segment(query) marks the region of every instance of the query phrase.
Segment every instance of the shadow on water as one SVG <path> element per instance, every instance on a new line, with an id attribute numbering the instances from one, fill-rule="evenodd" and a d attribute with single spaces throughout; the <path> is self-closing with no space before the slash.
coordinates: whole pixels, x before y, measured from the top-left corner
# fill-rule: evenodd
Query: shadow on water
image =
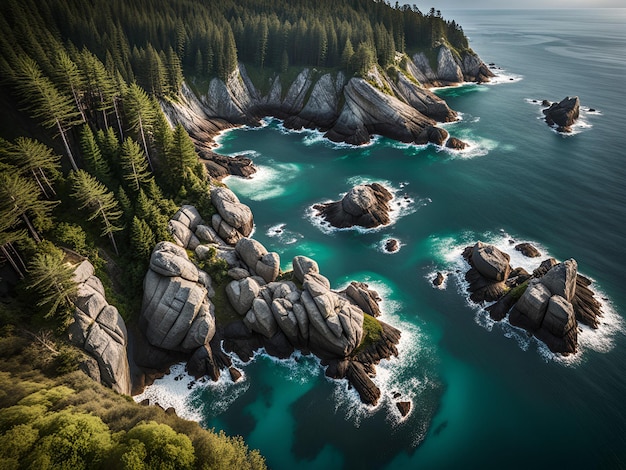
<path id="1" fill-rule="evenodd" d="M 314 387 L 291 405 L 290 409 L 295 422 L 292 451 L 295 462 L 314 461 L 327 445 L 337 449 L 343 454 L 343 469 L 362 468 L 375 469 L 387 467 L 400 452 L 411 456 L 423 440 L 437 411 L 441 396 L 445 387 L 439 384 L 420 393 L 414 400 L 411 412 L 406 419 L 399 421 L 394 404 L 384 403 L 372 414 L 355 419 L 353 405 L 337 404 L 336 397 L 329 396 L 327 387 Z M 388 408 L 393 406 L 393 412 Z"/>

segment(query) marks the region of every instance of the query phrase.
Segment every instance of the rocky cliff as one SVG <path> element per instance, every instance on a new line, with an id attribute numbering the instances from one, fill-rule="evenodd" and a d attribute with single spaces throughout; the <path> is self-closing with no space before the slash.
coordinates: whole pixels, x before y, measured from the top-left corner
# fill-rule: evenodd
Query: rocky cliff
<path id="1" fill-rule="evenodd" d="M 468 52 L 461 55 L 443 45 L 436 49 L 437 62 L 433 65 L 423 53 L 411 57 L 405 56 L 387 73 L 375 66 L 364 78 L 348 77 L 343 73 L 321 73 L 315 69 L 305 68 L 292 83 L 282 83 L 280 75 L 274 78 L 268 92 L 264 95 L 255 87 L 242 64 L 226 81 L 215 78 L 211 80 L 207 94 L 196 94 L 185 84 L 178 102 L 169 101 L 161 103 L 171 122 L 181 122 L 192 136 L 212 176 L 221 177 L 230 174 L 247 176 L 254 171 L 250 161 L 244 158 L 221 158 L 212 151 L 212 139 L 219 131 L 239 125 L 257 125 L 264 116 L 271 116 L 283 119 L 285 127 L 295 129 L 306 128 L 323 130 L 326 137 L 334 141 L 358 145 L 368 143 L 374 133 L 404 142 L 424 144 L 431 142 L 440 145 L 449 137 L 446 131 L 436 127 L 437 122 L 455 121 L 457 115 L 444 101 L 428 90 L 429 86 L 457 84 L 466 81 L 485 82 L 493 75 L 488 68 L 474 53 Z"/>

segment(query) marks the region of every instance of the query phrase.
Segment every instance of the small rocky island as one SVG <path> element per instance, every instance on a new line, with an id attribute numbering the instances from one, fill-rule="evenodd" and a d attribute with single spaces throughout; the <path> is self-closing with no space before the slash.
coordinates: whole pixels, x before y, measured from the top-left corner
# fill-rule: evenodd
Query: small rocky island
<path id="1" fill-rule="evenodd" d="M 577 261 L 570 259 L 560 263 L 553 258 L 545 259 L 531 274 L 522 268 L 512 268 L 509 263 L 510 256 L 494 246 L 479 241 L 473 246 L 467 247 L 463 253 L 463 258 L 471 265 L 465 276 L 468 283 L 471 301 L 482 304 L 489 303 L 486 309 L 494 321 L 502 321 L 508 314 L 508 321 L 514 326 L 522 328 L 546 344 L 552 352 L 566 355 L 576 353 L 578 345 L 579 322 L 595 329 L 599 327 L 599 318 L 602 314 L 600 302 L 594 298 L 594 292 L 589 288 L 591 281 L 577 272 Z M 533 247 L 518 245 L 518 250 L 529 257 L 539 252 Z"/>
<path id="2" fill-rule="evenodd" d="M 552 127 L 556 127 L 556 131 L 563 133 L 569 133 L 573 130 L 571 128 L 579 118 L 580 112 L 580 101 L 577 96 L 573 97 L 569 97 L 569 96 L 557 103 L 551 103 L 547 100 L 543 100 L 542 105 L 549 106 L 542 111 L 545 116 L 545 120 L 548 125 Z"/>
<path id="3" fill-rule="evenodd" d="M 391 210 L 389 203 L 394 197 L 385 187 L 378 183 L 372 183 L 353 187 L 340 201 L 314 205 L 313 208 L 317 211 L 316 215 L 320 216 L 334 227 L 339 228 L 349 228 L 355 226 L 371 228 L 390 224 L 389 214 Z"/>

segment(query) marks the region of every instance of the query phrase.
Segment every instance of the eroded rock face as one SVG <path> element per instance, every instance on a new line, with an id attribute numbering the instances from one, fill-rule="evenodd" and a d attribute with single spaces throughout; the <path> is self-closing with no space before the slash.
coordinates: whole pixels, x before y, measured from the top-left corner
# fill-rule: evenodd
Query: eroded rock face
<path id="1" fill-rule="evenodd" d="M 149 269 L 144 280 L 144 291 L 140 326 L 150 344 L 163 349 L 190 353 L 209 342 L 215 333 L 215 319 L 212 305 L 209 299 L 207 290 L 210 286 L 210 278 L 190 261 L 184 249 L 170 242 L 160 242 L 155 247 L 151 256 Z"/>
<path id="2" fill-rule="evenodd" d="M 235 249 L 241 260 L 246 264 L 249 272 L 253 275 L 259 275 L 266 282 L 271 282 L 275 280 L 278 275 L 280 268 L 280 261 L 278 253 L 268 253 L 264 246 L 256 240 L 248 238 L 242 238 L 236 244 Z"/>
<path id="3" fill-rule="evenodd" d="M 390 223 L 389 213 L 391 209 L 388 202 L 394 197 L 385 187 L 377 183 L 363 185 L 358 185 L 351 189 L 341 201 L 315 205 L 314 208 L 318 211 L 317 215 L 321 216 L 333 226 L 339 228 L 348 228 L 356 225 L 368 228 L 373 228 L 382 225 L 386 225 Z"/>
<path id="4" fill-rule="evenodd" d="M 97 363 L 99 380 L 119 393 L 126 394 L 131 394 L 131 382 L 127 351 L 128 336 L 126 326 L 116 307 L 108 304 L 101 281 L 94 274 L 94 267 L 86 259 L 76 269 L 74 278 L 78 285 L 78 292 L 75 304 L 74 321 L 68 329 L 69 338 L 72 343 L 80 347 L 95 358 Z"/>
<path id="5" fill-rule="evenodd" d="M 481 275 L 490 280 L 499 282 L 506 280 L 510 271 L 509 260 L 510 262 L 510 256 L 492 245 L 477 242 L 473 248 L 471 259 L 474 267 L 478 270 Z"/>
<path id="6" fill-rule="evenodd" d="M 558 103 L 551 104 L 549 108 L 543 110 L 546 121 L 549 125 L 556 125 L 559 132 L 571 132 L 571 126 L 576 122 L 579 117 L 580 109 L 580 102 L 578 96 L 574 97 L 567 97 Z"/>

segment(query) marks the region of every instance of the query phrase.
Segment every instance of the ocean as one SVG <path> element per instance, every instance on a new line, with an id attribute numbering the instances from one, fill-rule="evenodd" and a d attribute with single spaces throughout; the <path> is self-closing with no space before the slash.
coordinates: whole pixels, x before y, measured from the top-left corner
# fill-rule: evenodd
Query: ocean
<path id="1" fill-rule="evenodd" d="M 250 155 L 260 172 L 250 181 L 231 177 L 226 182 L 255 213 L 255 238 L 281 256 L 282 269 L 289 269 L 292 257 L 301 254 L 315 258 L 335 289 L 353 280 L 365 281 L 382 295 L 383 320 L 403 330 L 399 357 L 379 364 L 376 381 L 384 394 L 377 408 L 364 407 L 346 382 L 326 378 L 317 358 L 297 355 L 283 362 L 259 353 L 249 364 L 239 364 L 245 379 L 233 385 L 226 373 L 218 383 L 192 381 L 179 365 L 138 398 L 150 397 L 207 427 L 242 435 L 250 447 L 260 449 L 272 469 L 435 468 L 626 468 L 626 220 L 626 9 L 591 9 L 587 10 L 483 10 L 443 11 L 444 17 L 462 25 L 472 47 L 486 63 L 495 63 L 500 79 L 489 85 L 468 85 L 436 91 L 462 116 L 460 121 L 445 125 L 450 134 L 472 144 L 468 150 L 455 152 L 432 146 L 411 146 L 376 136 L 370 145 L 359 148 L 333 144 L 314 131 L 287 132 L 277 120 L 267 119 L 261 128 L 232 130 L 220 136 L 220 153 Z M 551 354 L 542 344 L 505 322 L 495 323 L 465 296 L 463 248 L 480 240 L 491 242 L 512 254 L 512 265 L 532 268 L 538 264 L 514 252 L 512 242 L 530 241 L 544 256 L 577 260 L 580 272 L 592 279 L 605 313 L 599 330 L 582 329 L 578 354 L 565 358 Z M 310 206 L 339 198 L 356 183 L 381 182 L 396 194 L 392 224 L 376 230 L 333 230 L 319 221 Z M 540 100 L 558 101 L 574 94 L 581 98 L 582 116 L 572 135 L 559 135 L 542 120 Z M 411 413 L 402 420 L 392 398 L 396 392 L 412 402 Z M 398 238 L 402 248 L 391 255 L 382 249 L 387 238 Z M 438 270 L 447 275 L 444 285 L 437 289 L 430 282 Z"/>

